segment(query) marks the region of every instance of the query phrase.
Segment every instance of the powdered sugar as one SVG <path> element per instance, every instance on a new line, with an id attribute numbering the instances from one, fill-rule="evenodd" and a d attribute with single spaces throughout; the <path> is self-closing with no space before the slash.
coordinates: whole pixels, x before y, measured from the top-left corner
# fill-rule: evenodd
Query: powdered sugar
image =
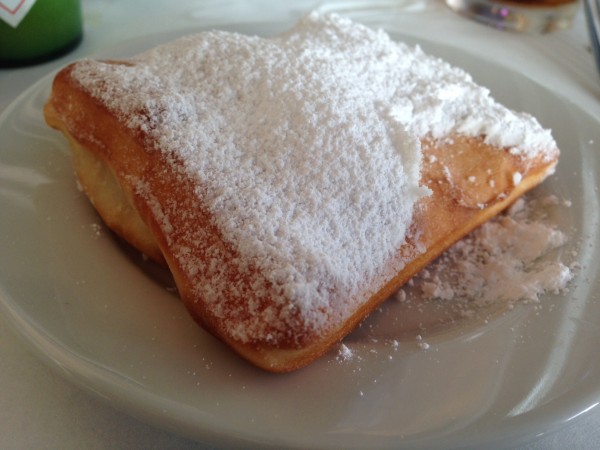
<path id="1" fill-rule="evenodd" d="M 333 289 L 350 298 L 362 282 L 372 279 L 404 240 L 415 202 L 428 191 L 419 186 L 421 157 L 419 140 L 389 114 L 389 100 L 395 89 L 385 73 L 391 62 L 369 67 L 375 58 L 369 54 L 381 37 L 361 27 L 344 32 L 338 25 L 348 26 L 347 21 L 312 17 L 295 34 L 270 40 L 220 32 L 214 32 L 188 37 L 143 54 L 128 66 L 88 61 L 77 66 L 73 75 L 115 113 L 128 119 L 128 126 L 146 132 L 152 146 L 185 163 L 186 171 L 205 185 L 204 199 L 225 239 L 234 245 L 242 256 L 260 266 L 270 282 L 283 287 L 281 292 L 309 314 L 317 305 L 328 307 L 327 291 Z M 394 45 L 383 39 L 383 49 L 394 50 Z M 334 280 L 334 286 L 323 286 L 322 280 Z M 332 36 L 340 36 L 338 49 Z M 314 29 L 328 24 L 320 33 Z"/>
<path id="2" fill-rule="evenodd" d="M 77 64 L 72 75 L 132 129 L 144 133 L 148 144 L 174 161 L 183 161 L 185 173 L 203 185 L 202 199 L 223 237 L 246 260 L 261 268 L 267 282 L 280 287 L 281 298 L 290 299 L 312 326 L 323 321 L 321 310 L 337 311 L 342 317 L 356 306 L 348 303 L 362 286 L 382 275 L 379 270 L 404 241 L 416 202 L 428 192 L 419 183 L 421 161 L 420 136 L 442 137 L 453 131 L 471 135 L 485 135 L 488 142 L 527 157 L 553 158 L 557 149 L 550 135 L 531 116 L 514 113 L 492 101 L 487 90 L 477 86 L 465 72 L 426 55 L 419 49 L 392 42 L 383 31 L 374 31 L 337 16 L 321 16 L 313 12 L 287 34 L 270 40 L 216 31 L 186 37 L 144 53 L 126 65 L 88 61 Z M 218 303 L 226 283 L 217 276 L 197 288 L 208 302 Z M 193 248 L 177 254 L 192 272 L 205 262 L 195 260 Z M 169 214 L 177 205 L 160 211 L 165 234 L 171 233 Z M 234 334 L 242 340 L 252 324 L 238 323 Z M 391 271 L 401 270 L 401 261 Z"/>
<path id="3" fill-rule="evenodd" d="M 438 300 L 451 307 L 459 307 L 467 315 L 485 306 L 504 304 L 514 305 L 518 302 L 538 302 L 541 295 L 548 293 L 558 293 L 565 289 L 573 276 L 572 270 L 558 259 L 549 257 L 549 253 L 567 243 L 567 236 L 542 214 L 544 205 L 555 197 L 547 197 L 540 200 L 519 200 L 505 213 L 485 224 L 455 245 L 413 279 L 411 288 L 403 289 L 398 297 L 401 301 L 418 297 L 420 302 Z"/>

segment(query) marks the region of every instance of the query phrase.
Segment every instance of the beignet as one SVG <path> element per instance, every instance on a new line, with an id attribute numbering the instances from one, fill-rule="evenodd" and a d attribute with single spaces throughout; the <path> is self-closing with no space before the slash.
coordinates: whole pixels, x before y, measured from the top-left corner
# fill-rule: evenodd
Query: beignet
<path id="1" fill-rule="evenodd" d="M 311 13 L 285 34 L 269 39 L 215 31 L 184 37 L 125 61 L 79 61 L 58 72 L 44 113 L 49 125 L 62 131 L 70 140 L 75 169 L 88 197 L 106 224 L 134 247 L 170 267 L 183 302 L 197 322 L 253 364 L 273 372 L 291 371 L 312 362 L 339 341 L 394 291 L 450 245 L 493 216 L 553 172 L 560 153 L 550 133 L 528 114 L 517 114 L 496 103 L 485 89 L 477 86 L 465 72 L 410 46 L 392 41 L 383 31 L 374 31 L 339 16 Z"/>

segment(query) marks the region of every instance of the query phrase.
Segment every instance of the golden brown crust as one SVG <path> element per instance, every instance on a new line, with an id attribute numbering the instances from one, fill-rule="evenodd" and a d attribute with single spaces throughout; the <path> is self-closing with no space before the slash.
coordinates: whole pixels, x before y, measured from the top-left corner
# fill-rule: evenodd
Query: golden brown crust
<path id="1" fill-rule="evenodd" d="M 219 232 L 211 223 L 210 216 L 195 194 L 196 188 L 189 179 L 182 180 L 176 166 L 168 166 L 160 152 L 147 152 L 142 137 L 128 130 L 100 104 L 81 89 L 71 77 L 69 67 L 60 72 L 55 80 L 51 97 L 45 109 L 46 122 L 64 133 L 70 140 L 76 171 L 86 193 L 107 225 L 132 245 L 158 261 L 165 261 L 173 274 L 184 303 L 194 318 L 206 329 L 224 341 L 242 356 L 258 366 L 274 372 L 290 371 L 306 365 L 323 354 L 346 335 L 363 319 L 412 276 L 456 241 L 512 203 L 517 197 L 538 184 L 552 171 L 556 161 L 528 160 L 485 144 L 481 138 L 452 136 L 444 140 L 423 139 L 424 162 L 422 170 L 422 182 L 432 190 L 432 195 L 420 200 L 413 220 L 411 241 L 398 250 L 398 255 L 411 258 L 405 268 L 383 286 L 374 287 L 354 313 L 342 323 L 334 323 L 323 336 L 301 328 L 305 325 L 300 317 L 287 338 L 274 345 L 264 339 L 243 343 L 233 338 L 225 330 L 240 318 L 226 312 L 218 316 L 203 304 L 196 290 L 197 282 L 204 275 L 201 269 L 195 276 L 188 276 L 173 252 L 174 247 L 187 245 L 185 233 L 177 233 L 178 229 L 188 226 L 189 217 L 171 213 L 173 233 L 168 236 L 161 232 L 160 208 L 169 208 L 169 199 L 176 198 L 179 209 L 193 215 L 193 221 L 206 240 L 200 251 L 206 251 L 214 245 L 231 261 L 238 256 L 223 240 Z M 253 278 L 263 276 L 257 269 L 249 276 L 240 274 L 235 265 L 225 264 L 224 271 L 231 280 L 245 277 L 241 286 L 244 291 L 232 296 L 231 301 L 242 302 L 252 291 Z M 140 193 L 136 180 L 144 179 L 152 193 L 152 200 Z M 268 306 L 269 298 L 257 298 L 260 309 Z M 202 254 L 206 261 L 211 256 Z"/>

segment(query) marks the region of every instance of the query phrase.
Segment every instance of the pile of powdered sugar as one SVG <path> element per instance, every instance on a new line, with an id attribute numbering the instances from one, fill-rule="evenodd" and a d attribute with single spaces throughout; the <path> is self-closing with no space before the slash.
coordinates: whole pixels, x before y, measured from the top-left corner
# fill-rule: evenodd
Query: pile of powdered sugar
<path id="1" fill-rule="evenodd" d="M 375 31 L 337 16 L 312 13 L 285 35 L 270 39 L 216 31 L 186 37 L 144 53 L 127 65 L 88 61 L 76 64 L 72 76 L 113 113 L 125 119 L 129 127 L 145 133 L 148 145 L 183 163 L 187 175 L 198 180 L 203 189 L 203 198 L 225 240 L 238 251 L 242 259 L 255 262 L 269 282 L 282 288 L 274 303 L 291 301 L 314 328 L 327 321 L 323 310 L 342 316 L 356 307 L 351 302 L 356 293 L 381 275 L 380 268 L 404 242 L 415 203 L 428 192 L 418 184 L 422 157 L 419 138 L 428 135 L 441 138 L 451 132 L 485 136 L 488 143 L 500 147 L 510 147 L 515 154 L 548 160 L 556 156 L 557 148 L 551 136 L 533 117 L 508 110 L 494 101 L 487 90 L 476 85 L 468 74 L 414 48 L 391 40 L 383 31 Z M 235 289 L 215 273 L 207 302 L 218 302 L 224 289 Z M 191 271 L 203 263 L 188 248 L 178 256 Z M 165 212 L 163 233 L 170 234 L 169 219 Z M 329 292 L 339 293 L 334 300 Z"/>
<path id="2" fill-rule="evenodd" d="M 440 308 L 445 312 L 443 329 L 454 328 L 465 319 L 488 319 L 488 312 L 512 310 L 517 305 L 531 304 L 542 308 L 544 295 L 568 292 L 572 280 L 578 267 L 577 263 L 567 262 L 574 255 L 563 251 L 569 240 L 568 235 L 559 228 L 551 213 L 570 207 L 570 202 L 561 200 L 552 194 L 536 198 L 528 195 L 520 199 L 509 209 L 485 224 L 458 242 L 414 277 L 389 300 L 402 302 L 408 310 L 417 309 L 419 323 L 416 329 L 410 324 L 410 341 L 423 351 L 432 347 L 420 333 L 430 334 L 439 331 L 439 313 L 435 319 L 427 315 Z M 339 345 L 335 354 L 335 361 L 346 362 L 362 359 L 363 352 L 355 339 Z M 398 349 L 401 342 L 397 339 L 384 339 L 388 347 L 387 356 Z M 402 323 L 395 323 L 393 327 L 401 337 L 405 331 Z M 381 339 L 366 337 L 357 341 L 381 344 Z M 369 324 L 370 332 L 378 335 L 377 320 Z M 390 321 L 388 314 L 384 314 L 384 321 Z M 431 319 L 431 323 L 424 323 L 420 320 Z"/>
<path id="3" fill-rule="evenodd" d="M 554 196 L 547 196 L 539 199 L 520 199 L 504 213 L 484 224 L 452 247 L 411 280 L 410 285 L 400 290 L 396 297 L 404 302 L 408 295 L 419 302 L 439 301 L 443 304 L 460 308 L 465 315 L 470 315 L 481 308 L 495 304 L 513 306 L 517 303 L 528 302 L 539 302 L 540 296 L 547 293 L 558 293 L 565 290 L 573 276 L 573 268 L 566 265 L 560 258 L 551 256 L 552 252 L 564 246 L 569 239 L 544 212 L 546 208 L 564 204 Z"/>

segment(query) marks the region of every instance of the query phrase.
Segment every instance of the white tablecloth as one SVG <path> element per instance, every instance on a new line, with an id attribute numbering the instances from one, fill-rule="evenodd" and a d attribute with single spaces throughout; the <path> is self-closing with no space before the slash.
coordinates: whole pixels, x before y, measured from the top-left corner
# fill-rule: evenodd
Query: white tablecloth
<path id="1" fill-rule="evenodd" d="M 0 448 L 12 449 L 153 448 L 210 448 L 145 424 L 109 407 L 95 397 L 68 382 L 36 358 L 12 330 L 5 319 L 0 319 Z M 460 45 L 474 53 L 494 50 L 497 60 L 503 64 L 519 67 L 522 72 L 543 84 L 572 98 L 600 120 L 600 81 L 591 57 L 582 14 L 578 15 L 574 29 L 546 36 L 528 36 L 504 33 L 473 23 L 454 15 L 438 2 L 398 1 L 396 6 L 404 12 L 396 19 L 404 21 L 404 30 L 416 36 L 429 36 L 444 32 L 454 45 Z M 313 1 L 203 1 L 183 0 L 172 2 L 153 0 L 130 2 L 107 0 L 84 0 L 85 37 L 83 43 L 72 53 L 56 61 L 33 67 L 0 71 L 0 111 L 7 107 L 24 89 L 46 74 L 62 66 L 69 61 L 145 34 L 183 28 L 241 20 L 277 19 L 292 20 L 320 3 Z M 534 438 L 525 449 L 585 449 L 600 448 L 600 407 L 575 418 L 557 431 Z M 411 14 L 428 15 L 427 25 L 416 28 L 411 23 Z"/>

